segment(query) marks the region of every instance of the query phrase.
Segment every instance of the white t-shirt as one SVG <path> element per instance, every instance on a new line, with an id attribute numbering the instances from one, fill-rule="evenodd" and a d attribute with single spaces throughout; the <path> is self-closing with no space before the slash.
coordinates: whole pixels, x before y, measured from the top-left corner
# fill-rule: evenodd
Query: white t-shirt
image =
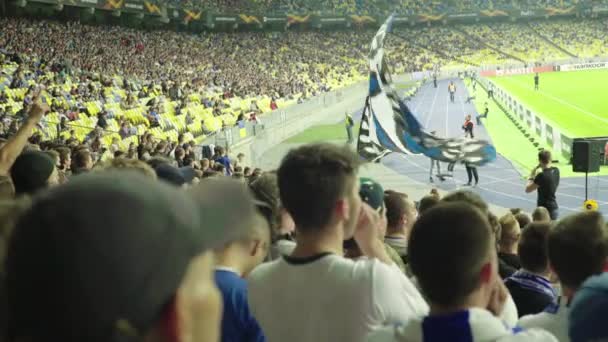
<path id="1" fill-rule="evenodd" d="M 442 316 L 432 316 L 413 319 L 402 326 L 395 325 L 376 330 L 368 336 L 367 342 L 447 342 L 451 341 L 472 342 L 558 342 L 550 333 L 537 329 L 525 330 L 508 328 L 501 319 L 494 317 L 489 311 L 473 308 L 468 310 Z"/>
<path id="2" fill-rule="evenodd" d="M 261 325 L 268 342 L 337 342 L 342 341 L 355 342 L 364 341 L 367 334 L 382 325 L 406 321 L 411 318 L 423 315 L 428 311 L 428 306 L 410 280 L 394 265 L 389 266 L 376 259 L 351 260 L 332 254 L 326 254 L 305 259 L 296 259 L 285 257 L 258 267 L 249 276 L 249 304 L 254 316 Z"/>
<path id="3" fill-rule="evenodd" d="M 570 340 L 568 332 L 568 316 L 569 310 L 566 298 L 560 297 L 557 304 L 551 304 L 542 312 L 537 314 L 524 316 L 519 320 L 518 325 L 523 328 L 541 328 L 552 333 L 561 342 L 569 342 Z"/>

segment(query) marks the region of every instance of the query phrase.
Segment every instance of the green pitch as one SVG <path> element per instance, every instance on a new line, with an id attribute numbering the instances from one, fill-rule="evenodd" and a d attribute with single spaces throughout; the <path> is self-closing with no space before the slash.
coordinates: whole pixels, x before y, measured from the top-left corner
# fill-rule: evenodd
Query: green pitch
<path id="1" fill-rule="evenodd" d="M 535 92 L 534 87 L 533 75 L 525 75 L 493 78 L 492 81 L 508 92 L 529 108 L 557 126 L 567 135 L 571 137 L 585 137 L 608 136 L 608 96 L 606 92 L 606 81 L 608 77 L 608 70 L 590 70 L 590 71 L 546 73 L 540 75 L 540 90 Z"/>
<path id="2" fill-rule="evenodd" d="M 342 122 L 334 125 L 320 125 L 314 126 L 291 138 L 286 141 L 288 143 L 303 143 L 326 142 L 347 142 L 347 134 L 345 124 Z M 353 139 L 357 139 L 359 127 L 357 122 L 353 128 Z"/>
<path id="3" fill-rule="evenodd" d="M 540 75 L 540 91 L 534 91 L 534 75 L 524 75 L 492 78 L 491 80 L 537 114 L 559 127 L 562 132 L 571 137 L 583 137 L 608 136 L 608 98 L 603 92 L 603 85 L 608 74 L 608 70 L 593 70 L 589 71 L 545 73 Z M 484 123 L 497 150 L 517 167 L 524 176 L 538 164 L 534 154 L 529 152 L 536 149 L 529 140 L 522 135 L 515 127 L 486 96 L 485 92 L 478 88 L 476 104 L 479 112 L 483 111 L 483 103 L 487 101 L 490 105 L 490 116 Z M 560 161 L 560 167 L 563 177 L 581 176 L 581 174 L 573 173 L 568 161 L 555 154 L 554 158 Z M 550 149 L 545 140 L 541 140 L 533 130 L 526 128 L 526 132 L 540 143 L 541 148 Z M 602 167 L 600 175 L 608 175 L 608 168 Z"/>

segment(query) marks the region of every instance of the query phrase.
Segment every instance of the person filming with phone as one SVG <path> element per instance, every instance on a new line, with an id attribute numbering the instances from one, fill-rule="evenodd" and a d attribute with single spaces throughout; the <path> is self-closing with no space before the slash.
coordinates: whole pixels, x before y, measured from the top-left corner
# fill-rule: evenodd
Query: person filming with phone
<path id="1" fill-rule="evenodd" d="M 550 151 L 543 150 L 539 152 L 538 156 L 539 160 L 539 164 L 536 168 L 532 170 L 525 189 L 526 193 L 537 191 L 537 206 L 546 208 L 549 212 L 552 220 L 557 220 L 558 216 L 558 206 L 556 198 L 556 192 L 559 185 L 560 177 L 560 170 L 556 167 L 552 166 L 552 156 Z"/>

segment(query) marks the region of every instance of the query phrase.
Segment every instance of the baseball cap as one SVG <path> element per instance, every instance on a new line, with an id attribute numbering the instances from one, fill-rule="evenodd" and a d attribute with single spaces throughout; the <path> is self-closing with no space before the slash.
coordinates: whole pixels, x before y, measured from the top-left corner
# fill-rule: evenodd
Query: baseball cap
<path id="1" fill-rule="evenodd" d="M 178 168 L 172 165 L 164 163 L 155 167 L 155 171 L 159 179 L 174 185 L 179 186 L 192 182 L 196 174 L 193 168 L 189 166 Z"/>
<path id="2" fill-rule="evenodd" d="M 603 341 L 608 339 L 608 327 L 605 323 L 608 312 L 608 272 L 604 274 L 592 277 L 587 280 L 576 293 L 572 302 L 569 314 L 569 334 L 572 342 Z"/>
<path id="3" fill-rule="evenodd" d="M 376 210 L 384 206 L 384 189 L 379 183 L 374 180 L 370 178 L 360 178 L 360 188 L 359 193 L 362 200 Z"/>
<path id="4" fill-rule="evenodd" d="M 173 298 L 192 259 L 208 249 L 218 240 L 213 234 L 221 234 L 220 230 L 205 231 L 201 225 L 201 215 L 205 212 L 184 192 L 174 187 L 145 177 L 135 172 L 109 172 L 85 174 L 36 198 L 32 206 L 19 220 L 9 246 L 6 265 L 6 285 L 8 301 L 10 335 L 30 337 L 32 341 L 120 341 L 136 332 L 140 335 L 148 332 L 158 320 L 164 308 Z"/>
<path id="5" fill-rule="evenodd" d="M 44 152 L 32 150 L 33 151 L 27 151 L 18 156 L 10 170 L 11 177 L 14 185 L 16 194 L 31 194 L 41 189 L 45 188 L 48 180 L 55 168 L 54 161 L 46 154 Z"/>

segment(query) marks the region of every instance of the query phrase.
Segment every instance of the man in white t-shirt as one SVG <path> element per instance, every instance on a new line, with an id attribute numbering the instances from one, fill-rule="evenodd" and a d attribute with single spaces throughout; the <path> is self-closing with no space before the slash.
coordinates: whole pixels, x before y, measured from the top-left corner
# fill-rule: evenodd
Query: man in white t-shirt
<path id="1" fill-rule="evenodd" d="M 560 342 L 566 342 L 570 341 L 568 330 L 569 323 L 568 318 L 570 302 L 575 293 L 585 280 L 593 275 L 603 273 L 608 255 L 608 233 L 602 215 L 598 212 L 585 212 L 570 216 L 560 221 L 549 233 L 548 244 L 549 261 L 553 270 L 560 280 L 562 296 L 558 299 L 558 303 L 550 305 L 541 313 L 522 317 L 517 325 L 527 328 L 542 328 L 554 334 Z"/>
<path id="2" fill-rule="evenodd" d="M 347 148 L 326 144 L 306 145 L 289 152 L 283 160 L 278 172 L 281 202 L 296 223 L 297 245 L 292 254 L 256 268 L 249 277 L 249 303 L 253 314 L 260 324 L 269 342 L 312 342 L 363 341 L 369 332 L 385 323 L 405 321 L 428 311 L 428 306 L 410 280 L 392 263 L 376 230 L 378 214 L 360 200 L 358 189 L 358 157 Z M 366 258 L 354 261 L 343 258 L 343 241 L 353 236 Z"/>
<path id="3" fill-rule="evenodd" d="M 507 291 L 498 274 L 497 256 L 491 227 L 485 215 L 471 205 L 462 202 L 442 203 L 431 209 L 420 217 L 413 227 L 408 246 L 410 267 L 417 279 L 421 289 L 429 303 L 430 311 L 427 316 L 420 317 L 378 330 L 369 335 L 368 342 L 405 342 L 474 341 L 478 342 L 503 341 L 557 341 L 552 335 L 541 330 L 534 330 L 517 332 L 509 328 L 499 317 L 507 298 Z"/>

